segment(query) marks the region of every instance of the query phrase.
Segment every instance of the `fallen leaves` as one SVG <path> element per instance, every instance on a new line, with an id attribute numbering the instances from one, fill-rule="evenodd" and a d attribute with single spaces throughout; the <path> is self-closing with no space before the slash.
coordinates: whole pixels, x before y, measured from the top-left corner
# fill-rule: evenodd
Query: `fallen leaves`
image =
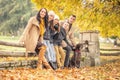
<path id="1" fill-rule="evenodd" d="M 119 69 L 120 65 L 120 63 L 118 60 L 117 62 L 109 64 L 103 65 L 104 66 L 92 67 L 86 67 L 78 69 L 77 68 L 67 69 L 59 69 L 55 71 L 43 69 L 43 70 L 34 69 L 24 68 L 19 68 L 11 70 L 1 70 L 0 73 L 0 78 L 3 80 L 119 80 L 120 78 L 120 67 Z"/>
<path id="2" fill-rule="evenodd" d="M 0 70 L 0 80 L 120 80 L 120 61 L 115 61 L 117 62 L 107 64 L 100 66 L 92 67 L 88 67 L 78 68 L 80 69 L 76 68 L 72 68 L 66 69 L 68 68 L 62 69 L 58 69 L 54 71 L 52 70 L 47 70 L 45 69 L 41 70 L 37 69 L 25 68 L 19 68 L 8 70 Z"/>

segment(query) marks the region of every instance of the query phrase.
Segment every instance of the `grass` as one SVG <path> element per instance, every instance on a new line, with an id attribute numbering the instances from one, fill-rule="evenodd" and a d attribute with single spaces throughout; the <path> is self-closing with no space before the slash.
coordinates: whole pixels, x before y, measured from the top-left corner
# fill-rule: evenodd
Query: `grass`
<path id="1" fill-rule="evenodd" d="M 100 45 L 100 49 L 120 49 L 120 39 L 117 39 L 118 46 L 116 47 L 115 48 L 114 43 L 110 42 L 101 42 Z"/>
<path id="2" fill-rule="evenodd" d="M 25 51 L 25 48 L 24 48 L 19 47 L 21 48 L 17 47 L 6 46 L 0 45 L 0 50 L 5 51 Z"/>
<path id="3" fill-rule="evenodd" d="M 120 49 L 120 46 L 115 47 L 113 44 L 114 43 L 100 43 L 100 48 L 103 49 Z"/>
<path id="4" fill-rule="evenodd" d="M 0 40 L 4 41 L 13 42 L 17 42 L 19 39 L 19 37 L 15 36 L 0 36 Z"/>
<path id="5" fill-rule="evenodd" d="M 113 49 L 120 49 L 120 46 L 115 47 L 112 43 L 100 43 L 100 49 L 112 49 L 115 51 L 108 51 L 110 50 L 104 51 L 106 50 L 101 50 L 99 51 L 103 54 L 106 53 L 110 54 L 108 53 L 120 53 L 120 51 L 115 50 Z"/>

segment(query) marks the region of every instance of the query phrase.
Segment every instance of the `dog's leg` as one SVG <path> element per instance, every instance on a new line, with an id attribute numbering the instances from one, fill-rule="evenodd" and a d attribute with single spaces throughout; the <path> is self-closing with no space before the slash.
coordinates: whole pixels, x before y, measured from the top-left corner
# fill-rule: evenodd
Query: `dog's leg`
<path id="1" fill-rule="evenodd" d="M 80 65 L 81 53 L 79 51 L 77 54 L 76 65 L 76 67 L 79 68 L 80 66 Z"/>
<path id="2" fill-rule="evenodd" d="M 78 67 L 75 65 L 77 65 L 76 60 L 77 62 L 77 55 L 78 57 L 77 52 L 75 52 L 74 55 L 74 67 Z"/>

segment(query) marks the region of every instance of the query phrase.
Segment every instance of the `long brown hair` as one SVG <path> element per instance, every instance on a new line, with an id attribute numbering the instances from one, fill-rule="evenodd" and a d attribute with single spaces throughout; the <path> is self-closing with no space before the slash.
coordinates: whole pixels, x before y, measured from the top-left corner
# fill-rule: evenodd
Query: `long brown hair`
<path id="1" fill-rule="evenodd" d="M 50 29 L 54 30 L 53 20 L 51 20 L 50 22 L 49 20 L 49 25 Z"/>
<path id="2" fill-rule="evenodd" d="M 37 14 L 37 17 L 36 17 L 40 25 L 41 21 L 40 13 L 42 11 L 40 10 L 45 9 L 46 10 L 46 14 L 44 18 L 45 26 L 46 27 L 48 27 L 48 13 L 46 8 L 42 8 L 41 8 Z"/>

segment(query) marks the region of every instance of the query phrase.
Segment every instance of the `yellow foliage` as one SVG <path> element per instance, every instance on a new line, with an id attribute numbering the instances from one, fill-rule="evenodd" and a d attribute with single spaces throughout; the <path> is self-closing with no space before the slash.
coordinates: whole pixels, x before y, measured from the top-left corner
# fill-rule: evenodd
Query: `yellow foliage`
<path id="1" fill-rule="evenodd" d="M 117 12 L 113 10 L 113 6 L 117 5 L 117 4 L 116 0 L 115 0 L 111 2 L 106 2 L 102 3 L 98 2 L 101 0 L 94 0 L 94 3 L 92 7 L 91 8 L 92 2 L 89 1 L 91 0 L 85 0 L 87 1 L 86 4 L 83 4 L 82 0 L 31 0 L 33 4 L 34 3 L 35 4 L 37 9 L 39 9 L 43 7 L 47 8 L 49 10 L 54 10 L 57 15 L 59 15 L 60 19 L 65 19 L 69 17 L 69 15 L 74 14 L 77 16 L 77 19 L 74 25 L 74 26 L 78 26 L 81 31 L 92 30 L 96 30 L 100 31 L 100 35 L 104 37 L 112 36 L 113 33 L 116 36 L 120 36 L 120 32 L 118 31 L 120 28 L 120 13 L 117 13 Z"/>

